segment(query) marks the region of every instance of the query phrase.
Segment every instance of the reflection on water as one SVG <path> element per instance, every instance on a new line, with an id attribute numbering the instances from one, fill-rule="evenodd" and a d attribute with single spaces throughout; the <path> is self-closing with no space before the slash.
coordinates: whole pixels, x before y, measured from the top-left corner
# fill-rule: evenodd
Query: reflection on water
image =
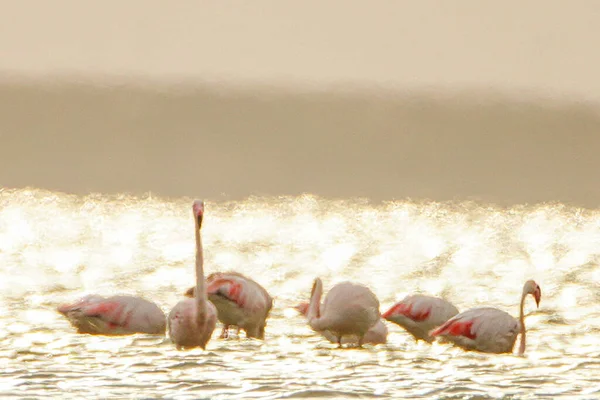
<path id="1" fill-rule="evenodd" d="M 234 269 L 254 277 L 274 295 L 275 303 L 264 341 L 215 339 L 209 343 L 207 350 L 177 351 L 168 339 L 141 335 L 115 338 L 79 335 L 53 308 L 86 293 L 141 295 L 153 300 L 168 312 L 193 280 L 193 226 L 189 199 L 93 195 L 81 197 L 43 191 L 3 189 L 0 194 L 0 366 L 5 373 L 0 379 L 1 397 L 122 398 L 311 398 L 381 397 L 402 398 L 597 398 L 600 394 L 600 328 L 599 290 L 600 213 L 556 204 L 517 207 L 506 209 L 475 203 L 394 202 L 376 206 L 361 200 L 334 201 L 311 197 L 255 198 L 233 203 L 208 203 L 203 231 L 207 272 Z M 407 293 L 420 291 L 446 297 L 461 309 L 484 304 L 494 305 L 516 315 L 523 281 L 532 277 L 542 286 L 543 296 L 539 311 L 527 304 L 528 347 L 526 357 L 469 353 L 446 345 L 418 343 L 392 323 L 388 344 L 357 349 L 339 350 L 308 329 L 304 319 L 289 308 L 300 300 L 307 300 L 313 278 L 322 276 L 326 289 L 343 280 L 357 280 L 371 287 L 381 300 L 383 310 Z"/>

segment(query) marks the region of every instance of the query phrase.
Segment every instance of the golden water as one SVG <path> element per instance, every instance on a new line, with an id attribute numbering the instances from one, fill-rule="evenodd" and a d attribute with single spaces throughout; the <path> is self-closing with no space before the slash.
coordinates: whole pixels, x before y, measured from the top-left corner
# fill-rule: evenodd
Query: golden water
<path id="1" fill-rule="evenodd" d="M 147 336 L 99 337 L 75 334 L 70 324 L 53 309 L 86 293 L 140 295 L 155 301 L 167 312 L 193 282 L 194 245 L 191 199 L 93 195 L 82 197 L 43 190 L 0 190 L 0 371 L 0 398 L 151 398 L 192 399 L 349 397 L 416 398 L 546 398 L 591 399 L 600 397 L 600 315 L 598 283 L 600 279 L 600 212 L 553 204 L 501 208 L 475 203 L 394 202 L 375 205 L 363 200 L 335 201 L 312 197 L 255 198 L 229 203 L 207 202 L 203 232 L 207 272 L 233 269 L 252 276 L 276 297 L 265 340 L 217 340 L 218 328 L 207 350 L 177 351 L 167 338 Z M 482 304 L 496 306 L 515 315 L 524 280 L 534 278 L 543 289 L 539 311 L 531 300 L 527 304 L 528 348 L 525 356 L 470 353 L 445 345 L 418 344 L 397 326 L 390 324 L 389 344 L 341 351 L 312 332 L 290 306 L 307 299 L 314 277 L 321 276 L 327 288 L 344 279 L 366 283 L 379 296 L 383 310 L 407 293 L 424 292 L 446 297 L 461 310 Z"/>

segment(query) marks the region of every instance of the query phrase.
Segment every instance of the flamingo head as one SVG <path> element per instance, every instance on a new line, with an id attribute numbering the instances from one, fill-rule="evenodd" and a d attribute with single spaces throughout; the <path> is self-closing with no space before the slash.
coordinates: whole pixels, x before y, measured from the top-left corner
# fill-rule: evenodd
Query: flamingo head
<path id="1" fill-rule="evenodd" d="M 195 287 L 191 287 L 184 293 L 185 297 L 194 298 L 195 296 Z"/>
<path id="2" fill-rule="evenodd" d="M 293 307 L 298 311 L 298 312 L 305 316 L 306 316 L 308 312 L 309 304 L 308 302 L 303 302 Z"/>
<path id="3" fill-rule="evenodd" d="M 541 289 L 539 285 L 533 280 L 528 280 L 525 284 L 523 289 L 523 293 L 524 295 L 531 294 L 534 298 L 536 302 L 536 306 L 539 307 L 539 305 L 541 298 Z"/>
<path id="4" fill-rule="evenodd" d="M 204 211 L 204 202 L 200 200 L 195 200 L 193 204 L 193 211 L 198 227 L 201 227 Z"/>

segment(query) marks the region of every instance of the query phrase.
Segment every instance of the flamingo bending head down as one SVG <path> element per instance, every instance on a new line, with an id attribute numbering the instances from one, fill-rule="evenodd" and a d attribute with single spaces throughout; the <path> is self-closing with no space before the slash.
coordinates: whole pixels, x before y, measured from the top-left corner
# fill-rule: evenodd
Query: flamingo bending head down
<path id="1" fill-rule="evenodd" d="M 381 317 L 375 325 L 374 325 L 364 334 L 363 343 L 376 345 L 379 344 L 383 344 L 387 342 L 388 329 Z M 293 307 L 306 318 L 308 313 L 309 303 L 304 302 Z M 342 344 L 356 345 L 358 342 L 358 337 L 349 335 L 342 338 Z M 320 334 L 332 343 L 338 343 L 338 338 L 333 335 L 330 331 L 321 331 Z"/>
<path id="2" fill-rule="evenodd" d="M 228 337 L 229 326 L 237 327 L 238 335 L 240 329 L 244 330 L 248 338 L 264 339 L 266 321 L 272 308 L 273 300 L 265 288 L 255 281 L 237 272 L 217 272 L 207 276 L 207 292 L 209 300 L 216 306 L 218 319 L 223 325 L 222 338 Z M 191 288 L 186 292 L 187 296 L 195 297 L 195 289 Z"/>
<path id="3" fill-rule="evenodd" d="M 358 347 L 362 346 L 366 333 L 380 320 L 379 301 L 373 292 L 364 285 L 347 282 L 338 283 L 328 292 L 322 305 L 321 300 L 323 292 L 323 285 L 320 278 L 316 278 L 313 285 L 307 317 L 312 329 L 318 332 L 329 331 L 335 338 L 341 348 L 343 336 L 356 336 L 358 340 Z"/>
<path id="4" fill-rule="evenodd" d="M 125 335 L 137 333 L 158 334 L 164 335 L 166 328 L 166 320 L 164 312 L 154 303 L 139 297 L 120 295 L 106 298 L 99 295 L 87 295 L 74 303 L 61 305 L 57 309 L 76 328 L 78 333 L 101 335 Z"/>
<path id="5" fill-rule="evenodd" d="M 434 339 L 428 334 L 431 330 L 441 325 L 458 313 L 458 309 L 451 303 L 443 299 L 425 295 L 418 294 L 408 296 L 394 305 L 382 315 L 383 318 L 400 326 L 407 330 L 417 341 L 422 340 L 431 343 Z"/>

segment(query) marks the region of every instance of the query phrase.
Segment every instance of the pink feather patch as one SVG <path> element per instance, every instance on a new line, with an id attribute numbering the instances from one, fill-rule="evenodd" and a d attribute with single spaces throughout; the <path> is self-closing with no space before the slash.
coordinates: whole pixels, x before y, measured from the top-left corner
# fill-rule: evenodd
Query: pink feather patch
<path id="1" fill-rule="evenodd" d="M 453 336 L 463 336 L 472 340 L 476 339 L 477 335 L 470 330 L 474 322 L 473 320 L 466 321 L 454 320 L 450 320 L 431 333 L 432 336 L 446 335 Z"/>
<path id="2" fill-rule="evenodd" d="M 234 280 L 225 279 L 217 279 L 209 284 L 207 290 L 208 294 L 215 294 L 219 293 L 226 296 L 230 300 L 239 305 L 237 306 L 243 307 L 245 303 L 242 294 L 242 285 Z"/>
<path id="3" fill-rule="evenodd" d="M 423 309 L 417 312 L 413 312 L 412 308 L 413 306 L 412 304 L 400 303 L 394 307 L 383 315 L 384 319 L 394 314 L 399 314 L 411 319 L 416 322 L 421 322 L 425 320 L 430 316 L 431 308 Z"/>
<path id="4" fill-rule="evenodd" d="M 117 302 L 104 302 L 100 303 L 85 307 L 85 313 L 89 316 L 104 315 L 112 312 L 116 309 L 122 305 Z"/>

